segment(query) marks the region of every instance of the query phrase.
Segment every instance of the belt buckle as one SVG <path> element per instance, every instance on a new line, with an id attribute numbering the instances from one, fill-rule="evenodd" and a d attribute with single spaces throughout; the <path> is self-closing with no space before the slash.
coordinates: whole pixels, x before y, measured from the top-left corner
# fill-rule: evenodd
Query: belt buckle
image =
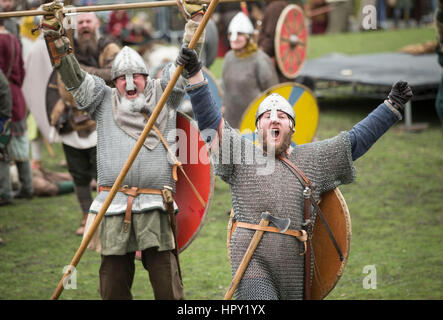
<path id="1" fill-rule="evenodd" d="M 124 221 L 123 224 L 122 231 L 125 233 L 129 232 L 129 230 L 131 222 L 129 221 Z"/>

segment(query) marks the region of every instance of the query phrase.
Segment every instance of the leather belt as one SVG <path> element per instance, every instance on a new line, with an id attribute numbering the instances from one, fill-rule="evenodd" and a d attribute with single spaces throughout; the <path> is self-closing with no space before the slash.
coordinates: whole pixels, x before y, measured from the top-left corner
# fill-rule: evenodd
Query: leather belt
<path id="1" fill-rule="evenodd" d="M 118 191 L 128 195 L 128 199 L 127 204 L 123 226 L 123 232 L 128 232 L 130 229 L 132 211 L 132 207 L 134 198 L 140 194 L 155 194 L 162 195 L 162 190 L 146 188 L 142 188 L 134 187 L 124 186 L 118 189 Z M 100 186 L 98 191 L 110 191 L 112 187 L 104 186 Z"/>
<path id="2" fill-rule="evenodd" d="M 306 251 L 307 233 L 305 230 L 288 230 L 285 232 L 281 232 L 278 228 L 270 226 L 264 226 L 242 222 L 235 221 L 232 227 L 231 236 L 237 227 L 255 230 L 261 230 L 263 231 L 276 233 L 288 235 L 296 237 L 299 241 L 304 243 L 304 252 L 299 255 L 304 255 Z"/>

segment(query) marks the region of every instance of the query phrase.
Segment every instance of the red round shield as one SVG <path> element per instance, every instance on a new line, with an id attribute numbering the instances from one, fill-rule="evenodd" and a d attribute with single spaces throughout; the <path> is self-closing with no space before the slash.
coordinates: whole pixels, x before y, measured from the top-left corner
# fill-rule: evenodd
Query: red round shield
<path id="1" fill-rule="evenodd" d="M 186 115 L 179 112 L 177 114 L 177 130 L 179 139 L 185 139 L 178 142 L 178 151 L 177 158 L 182 164 L 185 174 L 179 169 L 174 198 L 179 210 L 177 217 L 177 237 L 178 247 L 180 252 L 187 248 L 197 235 L 203 224 L 209 209 L 213 194 L 215 183 L 215 178 L 207 147 L 200 135 L 196 122 Z"/>
<path id="2" fill-rule="evenodd" d="M 306 58 L 307 52 L 308 31 L 306 27 L 305 17 L 302 10 L 299 6 L 291 4 L 286 7 L 282 12 L 278 20 L 276 27 L 276 31 L 274 40 L 275 50 L 275 56 L 279 69 L 284 76 L 289 79 L 294 79 L 299 72 Z"/>

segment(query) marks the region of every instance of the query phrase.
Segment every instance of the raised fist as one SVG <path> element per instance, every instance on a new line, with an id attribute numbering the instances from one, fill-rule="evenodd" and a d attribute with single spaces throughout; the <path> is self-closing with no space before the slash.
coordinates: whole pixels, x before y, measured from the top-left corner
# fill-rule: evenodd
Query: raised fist
<path id="1" fill-rule="evenodd" d="M 183 64 L 185 69 L 188 73 L 188 77 L 191 77 L 200 71 L 202 67 L 202 64 L 198 57 L 196 51 L 191 49 L 186 46 L 188 45 L 182 45 L 178 56 L 176 60 L 176 64 L 183 66 Z"/>
<path id="2" fill-rule="evenodd" d="M 403 110 L 406 103 L 413 97 L 413 93 L 407 82 L 403 81 L 397 81 L 393 86 L 388 96 L 388 99 L 395 108 L 399 110 Z"/>

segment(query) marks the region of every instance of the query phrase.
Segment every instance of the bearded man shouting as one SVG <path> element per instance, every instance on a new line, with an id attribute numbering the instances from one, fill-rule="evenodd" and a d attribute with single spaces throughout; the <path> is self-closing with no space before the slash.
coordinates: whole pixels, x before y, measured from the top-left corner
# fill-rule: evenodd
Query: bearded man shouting
<path id="1" fill-rule="evenodd" d="M 175 194 L 175 181 L 173 173 L 174 163 L 168 160 L 168 152 L 167 145 L 175 144 L 176 110 L 183 96 L 188 77 L 192 78 L 201 66 L 199 65 L 184 72 L 178 81 L 157 119 L 155 125 L 158 130 L 149 134 L 117 193 L 99 226 L 97 239 L 92 239 L 90 248 L 101 252 L 100 281 L 100 294 L 103 299 L 132 299 L 131 288 L 135 271 L 135 252 L 140 250 L 143 266 L 148 271 L 155 299 L 183 299 L 184 295 L 175 242 L 166 206 L 163 201 L 162 190 L 165 186 L 169 186 Z M 125 47 L 118 53 L 113 62 L 110 75 L 115 88 L 108 87 L 102 78 L 92 75 L 85 71 L 71 52 L 69 40 L 61 32 L 61 23 L 55 18 L 56 14 L 46 17 L 42 24 L 49 50 L 55 68 L 80 109 L 86 111 L 97 122 L 97 171 L 99 192 L 89 209 L 88 219 L 86 223 L 86 233 L 106 199 L 108 194 L 145 126 L 148 117 L 152 114 L 176 67 L 173 63 L 164 67 L 161 79 L 151 79 L 142 57 L 133 49 Z M 183 41 L 188 44 L 198 27 L 204 11 L 200 5 L 189 5 L 183 4 L 187 20 Z M 86 28 L 79 27 L 79 36 L 86 38 L 90 35 Z M 200 51 L 203 45 L 204 34 L 202 34 L 196 46 L 196 50 Z M 167 141 L 164 145 L 160 135 Z"/>
<path id="2" fill-rule="evenodd" d="M 342 132 L 330 139 L 291 147 L 291 138 L 295 131 L 296 116 L 292 107 L 287 100 L 277 94 L 271 94 L 262 101 L 256 114 L 256 127 L 260 142 L 257 146 L 251 141 L 244 138 L 225 121 L 210 94 L 207 83 L 200 71 L 193 79 L 192 85 L 187 89 L 199 127 L 211 150 L 217 174 L 230 185 L 234 218 L 238 226 L 233 230 L 230 242 L 230 257 L 233 276 L 238 268 L 256 230 L 265 231 L 253 255 L 235 292 L 235 296 L 239 299 L 257 300 L 262 299 L 303 299 L 305 291 L 305 256 L 306 232 L 308 239 L 312 234 L 312 224 L 318 211 L 310 209 L 312 196 L 317 203 L 321 194 L 343 184 L 351 183 L 355 177 L 353 162 L 367 152 L 370 147 L 393 125 L 402 118 L 401 112 L 413 94 L 406 82 L 399 81 L 392 88 L 386 100 L 364 119 L 353 127 L 350 131 Z M 289 229 L 283 233 L 275 229 L 265 229 L 259 224 L 263 212 L 277 219 L 290 219 Z M 177 62 L 186 66 L 198 64 L 198 55 L 187 47 L 182 47 Z M 299 176 L 304 177 L 310 181 L 310 187 L 306 189 Z M 301 174 L 295 175 L 288 162 L 297 167 Z M 309 216 L 305 220 L 305 210 L 311 210 Z M 312 269 L 312 263 L 306 270 Z"/>

